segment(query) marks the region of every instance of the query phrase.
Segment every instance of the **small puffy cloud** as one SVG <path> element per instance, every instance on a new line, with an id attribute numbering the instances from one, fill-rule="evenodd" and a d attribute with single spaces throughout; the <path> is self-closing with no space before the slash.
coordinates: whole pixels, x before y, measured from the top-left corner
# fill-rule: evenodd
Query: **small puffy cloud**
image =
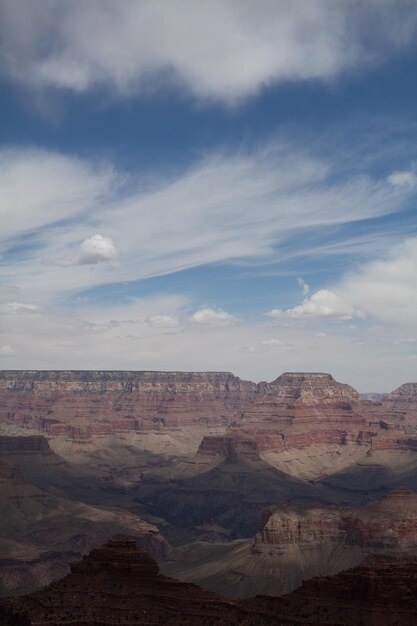
<path id="1" fill-rule="evenodd" d="M 227 312 L 221 309 L 216 310 L 211 308 L 207 308 L 196 311 L 190 318 L 190 321 L 195 324 L 201 325 L 214 326 L 220 325 L 221 326 L 226 326 L 235 324 L 239 321 L 238 318 Z"/>
<path id="2" fill-rule="evenodd" d="M 298 284 L 299 284 L 303 291 L 303 295 L 306 296 L 307 296 L 310 290 L 309 285 L 300 277 L 298 277 L 297 280 Z"/>
<path id="3" fill-rule="evenodd" d="M 414 172 L 410 171 L 404 171 L 400 172 L 395 172 L 388 176 L 387 181 L 390 184 L 395 187 L 407 187 L 414 188 L 417 184 L 417 176 Z"/>
<path id="4" fill-rule="evenodd" d="M 347 320 L 356 317 L 363 318 L 364 314 L 360 311 L 356 309 L 333 291 L 324 289 L 316 292 L 309 298 L 305 298 L 302 304 L 288 310 L 275 309 L 266 314 L 270 317 L 277 318 L 310 319 L 328 318 L 332 319 Z"/>
<path id="5" fill-rule="evenodd" d="M 282 345 L 282 343 L 280 340 L 276 339 L 268 339 L 260 341 L 262 342 L 260 343 L 265 346 L 274 347 Z"/>
<path id="6" fill-rule="evenodd" d="M 327 333 L 322 331 L 315 333 L 315 337 L 322 338 L 326 337 L 327 335 Z"/>
<path id="7" fill-rule="evenodd" d="M 62 266 L 89 265 L 94 265 L 105 262 L 116 263 L 118 255 L 114 244 L 111 238 L 103 236 L 100 234 L 96 234 L 91 237 L 86 239 L 82 243 L 76 256 L 54 260 L 52 264 Z"/>
<path id="8" fill-rule="evenodd" d="M 155 315 L 147 317 L 146 321 L 150 326 L 158 328 L 176 328 L 179 324 L 178 318 L 173 316 L 165 315 Z"/>
<path id="9" fill-rule="evenodd" d="M 117 251 L 111 238 L 103 236 L 99 234 L 96 234 L 90 238 L 85 239 L 81 245 L 80 251 L 78 259 L 78 264 L 82 265 L 85 264 L 95 264 L 103 262 L 114 262 L 117 258 Z"/>
<path id="10" fill-rule="evenodd" d="M 1 346 L 0 347 L 0 357 L 9 357 L 15 354 L 15 351 L 10 345 L 6 344 Z"/>

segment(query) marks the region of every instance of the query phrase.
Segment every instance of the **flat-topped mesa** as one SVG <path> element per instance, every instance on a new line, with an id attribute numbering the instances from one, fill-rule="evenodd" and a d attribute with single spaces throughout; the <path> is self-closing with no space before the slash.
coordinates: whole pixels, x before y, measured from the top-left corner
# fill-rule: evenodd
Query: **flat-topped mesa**
<path id="1" fill-rule="evenodd" d="M 284 372 L 273 381 L 273 383 L 292 384 L 301 384 L 305 382 L 309 382 L 313 381 L 318 382 L 336 382 L 334 378 L 330 373 L 320 372 Z"/>
<path id="2" fill-rule="evenodd" d="M 63 434 L 72 436 L 71 427 L 79 429 L 90 427 L 92 434 L 108 434 L 113 431 L 174 429 L 192 425 L 202 427 L 228 424 L 259 392 L 256 383 L 243 381 L 229 372 L 83 371 L 2 371 L 0 375 L 0 421 L 11 423 L 15 426 L 35 428 L 53 436 Z"/>
<path id="3" fill-rule="evenodd" d="M 270 445 L 269 449 L 278 451 L 296 448 L 305 448 L 315 444 L 324 445 L 344 445 L 349 442 L 362 443 L 358 438 L 360 432 L 369 431 L 368 422 L 367 407 L 353 387 L 337 382 L 329 373 L 286 372 L 271 383 L 261 383 L 262 392 L 243 413 L 239 427 L 249 438 L 251 430 L 262 451 L 268 449 L 267 436 L 261 444 L 262 433 L 281 435 L 281 440 L 276 439 L 274 447 Z"/>
<path id="4" fill-rule="evenodd" d="M 167 382 L 175 383 L 212 382 L 225 382 L 242 381 L 231 372 L 214 371 L 200 372 L 178 371 L 154 371 L 144 370 L 140 371 L 130 370 L 0 370 L 0 381 L 17 387 L 22 383 L 28 382 L 34 386 L 40 383 L 58 383 L 62 382 L 81 383 L 100 383 L 104 388 L 108 384 L 127 383 L 138 384 L 142 382 L 162 383 Z"/>
<path id="5" fill-rule="evenodd" d="M 268 385 L 272 393 L 279 398 L 283 398 L 293 401 L 309 402 L 316 400 L 324 401 L 345 400 L 357 403 L 360 399 L 359 393 L 354 388 L 349 385 L 337 382 L 331 374 L 325 373 L 286 372 Z"/>

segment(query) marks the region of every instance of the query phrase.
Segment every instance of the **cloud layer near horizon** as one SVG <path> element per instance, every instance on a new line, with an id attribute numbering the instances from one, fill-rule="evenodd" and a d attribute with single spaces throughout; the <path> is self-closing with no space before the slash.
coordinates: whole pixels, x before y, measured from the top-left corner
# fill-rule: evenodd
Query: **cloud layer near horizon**
<path id="1" fill-rule="evenodd" d="M 52 3 L 47 0 L 3 0 L 0 17 L 3 52 L 3 74 L 10 79 L 37 88 L 53 86 L 81 93 L 103 84 L 122 95 L 150 92 L 170 84 L 185 88 L 198 97 L 233 103 L 277 82 L 316 79 L 328 81 L 347 71 L 361 71 L 364 67 L 382 62 L 388 54 L 403 50 L 412 43 L 417 31 L 417 6 L 413 1 L 347 0 L 338 3 L 333 0 L 257 0 L 213 0 L 209 1 L 175 0 L 156 2 L 149 0 L 95 0 Z"/>

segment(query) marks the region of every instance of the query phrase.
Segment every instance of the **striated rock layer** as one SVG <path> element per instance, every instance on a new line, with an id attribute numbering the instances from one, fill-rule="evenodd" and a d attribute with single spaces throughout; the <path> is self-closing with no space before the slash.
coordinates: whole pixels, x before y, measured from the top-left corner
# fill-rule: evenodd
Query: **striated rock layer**
<path id="1" fill-rule="evenodd" d="M 417 451 L 417 430 L 413 430 L 411 424 L 417 429 L 417 385 L 405 385 L 382 402 L 363 399 L 351 386 L 339 383 L 328 373 L 285 373 L 271 383 L 260 383 L 258 394 L 242 413 L 239 420 L 235 420 L 224 434 L 204 437 L 199 449 L 200 455 L 225 457 L 231 448 L 250 450 L 255 445 L 263 460 L 281 470 L 301 478 L 311 479 L 326 476 L 358 462 L 368 462 L 370 455 L 377 451 Z"/>
<path id="2" fill-rule="evenodd" d="M 345 507 L 289 504 L 264 511 L 262 530 L 257 533 L 254 540 L 242 540 L 233 542 L 227 546 L 219 544 L 215 546 L 203 542 L 191 544 L 172 550 L 163 566 L 164 573 L 189 580 L 215 591 L 220 591 L 236 597 L 248 597 L 255 594 L 281 595 L 297 588 L 303 580 L 322 575 L 330 575 L 361 564 L 376 556 L 399 560 L 417 559 L 417 494 L 403 487 L 364 507 Z"/>
<path id="3" fill-rule="evenodd" d="M 232 446 L 245 448 L 248 453 L 255 447 L 266 462 L 281 470 L 306 478 L 313 478 L 340 470 L 374 450 L 417 451 L 417 383 L 408 383 L 379 401 L 362 398 L 351 386 L 337 382 L 329 373 L 286 372 L 270 383 L 243 381 L 228 372 L 145 372 L 91 371 L 2 371 L 0 375 L 0 429 L 8 434 L 20 434 L 24 428 L 54 438 L 64 437 L 80 445 L 90 442 L 97 437 L 133 433 L 142 438 L 142 447 L 157 453 L 190 454 L 197 449 L 201 438 L 200 454 L 226 458 Z M 313 446 L 316 468 L 306 467 L 304 476 L 299 468 L 286 463 Z M 329 457 L 329 464 L 320 467 L 319 459 Z M 179 433 L 176 442 L 171 441 L 174 432 Z M 343 459 L 337 458 L 341 449 Z"/>
<path id="4" fill-rule="evenodd" d="M 17 425 L 35 427 L 52 435 L 67 433 L 78 439 L 96 434 L 135 429 L 148 430 L 194 425 L 228 424 L 232 416 L 240 412 L 245 404 L 254 398 L 259 390 L 254 383 L 243 381 L 228 372 L 146 372 L 94 371 L 1 371 L 0 376 L 0 421 Z"/>
<path id="5" fill-rule="evenodd" d="M 349 549 L 356 546 L 368 552 L 383 552 L 392 556 L 417 555 L 417 494 L 404 487 L 388 494 L 380 500 L 359 508 L 321 507 L 281 507 L 274 511 L 265 511 L 264 516 L 267 520 L 261 532 L 257 535 L 253 550 L 270 552 L 272 548 L 283 550 L 290 545 L 297 545 L 307 550 L 328 540 L 336 544 L 343 544 Z"/>
<path id="6" fill-rule="evenodd" d="M 1 601 L 0 606 L 0 623 L 52 626 L 70 624 L 74 626 L 115 626 L 120 623 L 131 626 L 165 624 L 189 626 L 230 625 L 239 624 L 244 626 L 267 625 L 354 626 L 413 626 L 417 621 L 415 598 L 417 587 L 417 564 L 381 563 L 349 570 L 334 577 L 315 579 L 303 584 L 300 589 L 284 597 L 259 596 L 245 601 L 232 600 L 204 590 L 194 585 L 159 575 L 156 563 L 147 555 L 136 548 L 134 542 L 128 539 L 110 540 L 101 548 L 94 550 L 79 563 L 73 564 L 71 573 L 60 581 L 33 595 Z"/>
<path id="7" fill-rule="evenodd" d="M 407 383 L 402 385 L 397 389 L 383 398 L 382 403 L 385 410 L 390 418 L 403 424 L 406 428 L 410 428 L 412 432 L 417 434 L 417 422 L 416 418 L 417 414 L 417 383 Z"/>

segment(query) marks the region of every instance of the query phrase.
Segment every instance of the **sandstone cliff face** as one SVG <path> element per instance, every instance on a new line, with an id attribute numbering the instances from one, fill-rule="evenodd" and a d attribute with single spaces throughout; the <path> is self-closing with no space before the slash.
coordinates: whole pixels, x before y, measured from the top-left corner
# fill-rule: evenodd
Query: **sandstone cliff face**
<path id="1" fill-rule="evenodd" d="M 179 453 L 182 443 L 170 447 L 170 440 L 162 438 L 183 429 L 194 429 L 194 436 L 206 437 L 200 447 L 200 453 L 226 457 L 230 447 L 244 447 L 248 453 L 256 446 L 260 454 L 283 454 L 306 450 L 316 445 L 318 458 L 335 446 L 347 459 L 346 466 L 350 463 L 351 449 L 362 448 L 364 457 L 370 450 L 417 450 L 417 383 L 406 384 L 379 402 L 362 398 L 351 386 L 337 382 L 330 374 L 290 372 L 284 373 L 271 383 L 255 383 L 243 381 L 227 372 L 193 372 L 3 371 L 0 375 L 0 429 L 14 429 L 19 432 L 26 428 L 53 438 L 63 436 L 79 444 L 91 442 L 95 438 L 132 432 L 141 436 L 160 435 L 160 440 L 145 444 L 156 453 L 164 445 L 169 453 Z M 263 456 L 278 469 L 283 469 L 289 458 L 275 458 Z M 214 428 L 217 435 L 211 439 L 209 431 Z M 227 430 L 223 440 L 217 434 Z M 339 462 L 337 469 L 344 468 Z"/>
<path id="2" fill-rule="evenodd" d="M 208 372 L 204 373 L 168 372 L 30 371 L 2 371 L 0 375 L 0 422 L 8 422 L 17 425 L 34 427 L 53 435 L 65 433 L 78 437 L 123 430 L 154 430 L 193 425 L 229 424 L 231 417 L 240 411 L 242 406 L 257 394 L 257 386 L 253 383 L 242 381 L 228 372 Z"/>
<path id="3" fill-rule="evenodd" d="M 268 518 L 262 530 L 257 536 L 254 543 L 254 549 L 259 552 L 276 548 L 280 551 L 294 543 L 307 550 L 327 540 L 334 543 L 346 546 L 350 549 L 356 545 L 365 553 L 380 553 L 401 556 L 417 555 L 417 494 L 405 487 L 390 493 L 380 500 L 361 508 L 344 508 L 332 507 L 328 508 L 318 507 L 293 508 L 289 506 L 271 513 L 267 511 L 264 515 Z"/>
<path id="4" fill-rule="evenodd" d="M 367 428 L 367 418 L 358 393 L 351 387 L 337 382 L 330 374 L 318 373 L 285 373 L 269 384 L 263 384 L 262 393 L 243 415 L 241 424 L 245 431 L 265 429 L 283 431 L 284 447 L 304 446 L 302 437 L 314 429 L 327 432 L 325 438 L 340 444 L 342 436 L 346 438 L 348 430 L 353 428 L 357 431 Z M 288 439 L 290 434 L 298 436 L 295 440 Z M 309 444 L 307 436 L 305 444 Z"/>
<path id="5" fill-rule="evenodd" d="M 330 446 L 342 448 L 362 447 L 364 456 L 371 450 L 417 450 L 417 429 L 414 437 L 410 424 L 414 423 L 417 428 L 417 385 L 405 385 L 381 402 L 364 399 L 350 386 L 338 382 L 328 373 L 285 373 L 271 383 L 260 383 L 258 394 L 242 413 L 241 418 L 233 423 L 223 437 L 203 440 L 199 452 L 216 451 L 221 455 L 234 439 L 236 445 L 244 439 L 255 441 L 260 453 L 273 452 L 277 454 L 306 449 L 312 446 L 322 446 L 317 452 L 324 455 Z M 279 463 L 275 466 L 282 470 L 283 465 Z M 270 463 L 272 458 L 263 456 Z"/>

